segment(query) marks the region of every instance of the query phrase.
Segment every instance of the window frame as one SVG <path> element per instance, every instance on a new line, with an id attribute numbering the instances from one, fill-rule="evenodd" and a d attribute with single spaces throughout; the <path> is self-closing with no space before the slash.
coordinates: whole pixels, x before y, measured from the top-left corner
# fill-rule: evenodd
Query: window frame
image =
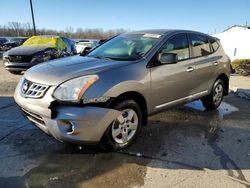
<path id="1" fill-rule="evenodd" d="M 189 41 L 187 35 L 187 33 L 178 33 L 176 34 L 175 34 L 169 37 L 159 49 L 156 53 L 157 54 L 161 53 L 161 51 L 162 51 L 164 46 L 173 38 L 179 35 L 185 35 L 185 37 L 187 41 L 188 47 L 189 57 L 185 59 L 177 60 L 177 63 L 180 62 L 188 60 L 192 57 L 190 56 L 191 54 L 190 46 Z"/>
<path id="2" fill-rule="evenodd" d="M 214 53 L 214 51 L 212 47 L 209 39 L 208 36 L 205 35 L 201 33 L 188 33 L 189 46 L 190 46 L 191 55 L 193 55 L 193 47 L 190 35 L 195 35 L 204 37 L 207 41 L 209 46 L 209 48 L 211 52 L 209 54 L 205 55 L 204 55 L 193 57 L 190 56 L 190 59 L 192 59 L 204 57 L 208 56 Z"/>
<path id="3" fill-rule="evenodd" d="M 214 54 L 217 50 L 218 52 L 218 50 L 220 47 L 220 43 L 217 41 L 219 40 L 213 37 L 208 37 L 210 36 L 207 37 L 213 52 Z M 211 40 L 213 40 L 217 43 L 218 47 L 216 50 L 214 48 L 211 42 Z"/>

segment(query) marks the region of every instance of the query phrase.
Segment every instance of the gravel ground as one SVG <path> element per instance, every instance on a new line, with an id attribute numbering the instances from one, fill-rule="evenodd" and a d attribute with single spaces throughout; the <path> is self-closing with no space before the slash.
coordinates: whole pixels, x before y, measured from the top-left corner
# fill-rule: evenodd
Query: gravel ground
<path id="1" fill-rule="evenodd" d="M 230 81 L 230 90 L 234 92 L 239 96 L 246 99 L 250 100 L 250 76 L 240 76 L 235 74 L 231 76 Z"/>
<path id="2" fill-rule="evenodd" d="M 22 75 L 14 75 L 5 70 L 3 64 L 1 60 L 0 62 L 0 89 L 1 95 L 6 96 L 13 96 L 14 91 L 17 84 Z"/>
<path id="3" fill-rule="evenodd" d="M 4 70 L 1 62 L 0 73 L 0 153 L 0 187 L 108 187 L 203 187 L 243 187 L 250 188 L 250 101 L 237 97 L 233 94 L 228 95 L 218 110 L 213 112 L 205 111 L 200 102 L 197 101 L 165 111 L 149 118 L 148 126 L 144 127 L 136 142 L 129 148 L 120 152 L 106 152 L 97 147 L 89 146 L 78 147 L 61 143 L 46 135 L 24 118 L 15 104 L 12 95 L 20 76 L 12 75 Z"/>

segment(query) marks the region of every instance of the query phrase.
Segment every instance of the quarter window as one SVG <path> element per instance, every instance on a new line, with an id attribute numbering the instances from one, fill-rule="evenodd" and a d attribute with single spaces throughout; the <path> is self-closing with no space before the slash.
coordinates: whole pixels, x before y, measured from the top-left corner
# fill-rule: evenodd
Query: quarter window
<path id="1" fill-rule="evenodd" d="M 214 51 L 216 51 L 219 47 L 219 45 L 217 41 L 215 40 L 217 39 L 212 38 L 208 40 L 210 41 L 210 42 Z"/>
<path id="2" fill-rule="evenodd" d="M 211 54 L 212 50 L 211 50 L 209 42 L 205 36 L 194 34 L 189 34 L 189 38 L 191 43 L 192 49 L 192 57 L 196 57 L 207 56 L 207 55 Z"/>
<path id="3" fill-rule="evenodd" d="M 189 46 L 188 41 L 186 35 L 187 34 L 181 34 L 171 37 L 163 47 L 161 51 L 161 53 L 172 53 L 177 54 L 177 56 L 178 60 L 182 60 L 190 58 L 189 57 Z"/>

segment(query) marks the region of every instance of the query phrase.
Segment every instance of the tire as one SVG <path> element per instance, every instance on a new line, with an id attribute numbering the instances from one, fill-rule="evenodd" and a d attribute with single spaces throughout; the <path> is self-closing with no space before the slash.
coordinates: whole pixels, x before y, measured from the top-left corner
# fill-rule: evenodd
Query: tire
<path id="1" fill-rule="evenodd" d="M 22 71 L 8 71 L 11 73 L 16 75 L 20 75 Z"/>
<path id="2" fill-rule="evenodd" d="M 142 113 L 140 108 L 138 104 L 133 100 L 129 99 L 123 99 L 112 106 L 112 108 L 123 112 L 121 116 L 117 117 L 117 119 L 112 122 L 105 132 L 105 133 L 102 139 L 102 144 L 105 148 L 105 149 L 113 151 L 120 150 L 126 148 L 132 144 L 135 140 L 137 136 L 140 131 L 142 125 L 143 119 Z M 123 135 L 127 135 L 127 137 L 125 136 Z M 120 123 L 123 122 L 125 123 Z"/>
<path id="3" fill-rule="evenodd" d="M 202 99 L 202 103 L 206 110 L 213 110 L 217 109 L 220 105 L 223 99 L 224 94 L 225 90 L 225 85 L 223 81 L 219 79 L 217 80 L 216 80 L 214 84 L 211 92 L 206 98 Z"/>
<path id="4" fill-rule="evenodd" d="M 231 64 L 230 66 L 230 70 L 231 74 L 232 74 L 236 73 L 235 68 L 234 70 Z"/>

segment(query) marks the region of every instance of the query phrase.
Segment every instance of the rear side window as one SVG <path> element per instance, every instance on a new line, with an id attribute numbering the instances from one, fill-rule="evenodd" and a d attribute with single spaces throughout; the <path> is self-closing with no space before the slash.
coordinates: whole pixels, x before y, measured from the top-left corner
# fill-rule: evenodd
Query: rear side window
<path id="1" fill-rule="evenodd" d="M 179 34 L 170 38 L 167 42 L 163 47 L 161 50 L 161 53 L 173 53 L 177 54 L 178 60 L 184 60 L 189 58 L 189 46 L 188 41 L 186 35 L 187 34 Z"/>
<path id="2" fill-rule="evenodd" d="M 204 35 L 193 34 L 189 34 L 189 37 L 192 48 L 192 57 L 197 57 L 206 56 L 212 53 L 212 51 L 210 47 L 209 41 L 208 41 L 207 37 L 203 36 Z"/>
<path id="3" fill-rule="evenodd" d="M 219 48 L 219 44 L 215 38 L 209 38 L 210 44 L 211 44 L 214 51 L 215 51 Z"/>

